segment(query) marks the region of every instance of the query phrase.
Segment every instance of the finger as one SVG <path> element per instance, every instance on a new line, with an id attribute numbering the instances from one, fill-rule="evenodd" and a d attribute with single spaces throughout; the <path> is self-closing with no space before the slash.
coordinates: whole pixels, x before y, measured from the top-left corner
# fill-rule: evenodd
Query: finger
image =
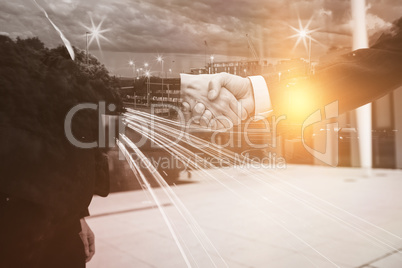
<path id="1" fill-rule="evenodd" d="M 218 120 L 217 119 L 217 124 L 215 125 L 217 125 L 216 129 L 219 130 L 226 129 L 227 128 L 223 123 L 222 125 L 222 121 Z"/>
<path id="2" fill-rule="evenodd" d="M 190 112 L 191 110 L 190 104 L 187 102 L 182 102 L 182 111 L 185 112 Z"/>
<path id="3" fill-rule="evenodd" d="M 211 120 L 213 116 L 212 112 L 209 110 L 205 110 L 205 111 L 202 116 L 200 120 L 200 125 L 204 127 L 208 127 Z"/>
<path id="4" fill-rule="evenodd" d="M 213 127 L 212 129 L 217 130 L 223 129 L 227 128 L 223 122 L 226 122 L 226 125 L 228 125 L 227 121 L 219 119 L 225 117 L 221 115 L 222 116 L 216 117 L 215 117 L 211 120 Z"/>
<path id="5" fill-rule="evenodd" d="M 221 116 L 217 117 L 218 121 L 223 127 L 220 128 L 224 128 L 229 129 L 233 127 L 233 124 L 232 119 L 228 118 L 230 117 L 224 116 Z"/>
<path id="6" fill-rule="evenodd" d="M 205 110 L 205 105 L 201 103 L 197 103 L 192 111 L 192 116 L 194 120 L 195 123 L 199 123 L 202 116 Z"/>
<path id="7" fill-rule="evenodd" d="M 222 73 L 215 76 L 210 80 L 208 88 L 209 92 L 208 93 L 208 99 L 212 101 L 213 100 L 214 100 L 219 96 L 221 88 L 225 86 L 226 82 L 226 77 L 227 77 L 225 73 Z"/>
<path id="8" fill-rule="evenodd" d="M 247 119 L 248 115 L 247 110 L 243 107 L 242 103 L 236 100 L 232 100 L 230 103 L 230 107 L 233 112 L 242 120 L 243 120 Z"/>
<path id="9" fill-rule="evenodd" d="M 95 238 L 93 234 L 92 235 L 88 237 L 89 247 L 89 256 L 87 261 L 90 261 L 94 255 L 95 253 Z"/>
<path id="10" fill-rule="evenodd" d="M 224 118 L 223 116 L 222 120 L 228 123 L 225 123 L 225 126 L 229 124 L 234 125 L 239 125 L 241 122 L 241 118 L 238 116 L 229 108 L 224 113 Z"/>
<path id="11" fill-rule="evenodd" d="M 246 120 L 249 116 L 249 115 L 246 109 L 242 106 L 241 107 L 241 118 L 242 120 Z"/>
<path id="12" fill-rule="evenodd" d="M 230 108 L 233 112 L 238 118 L 238 124 L 242 123 L 241 122 L 241 120 L 243 120 L 247 119 L 248 114 L 246 110 L 243 106 L 241 102 L 240 102 L 235 99 L 232 99 L 230 103 Z"/>
<path id="13" fill-rule="evenodd" d="M 183 108 L 184 108 L 187 110 L 182 112 L 191 112 L 194 108 L 194 106 L 198 103 L 193 99 L 189 98 L 185 98 L 185 100 L 183 100 L 182 104 Z"/>
<path id="14" fill-rule="evenodd" d="M 241 123 L 241 112 L 236 111 L 239 109 L 238 101 L 233 97 L 229 102 L 229 108 L 225 110 L 223 114 L 230 119 L 233 124 L 234 125 L 238 125 Z M 238 114 L 239 112 L 240 114 Z"/>
<path id="15" fill-rule="evenodd" d="M 207 127 L 211 129 L 212 130 L 216 130 L 217 128 L 217 120 L 214 118 L 212 118 L 209 123 Z"/>
<path id="16" fill-rule="evenodd" d="M 88 258 L 90 254 L 89 251 L 89 246 L 87 238 L 85 234 L 81 233 L 79 234 L 84 246 L 84 249 L 86 258 Z"/>
<path id="17" fill-rule="evenodd" d="M 226 105 L 230 107 L 228 107 L 222 111 L 222 112 L 224 116 L 221 118 L 219 118 L 219 121 L 227 128 L 229 128 L 233 126 L 233 125 L 237 125 L 241 123 L 241 119 L 240 116 L 238 116 L 236 112 L 232 111 L 234 110 L 236 111 L 238 105 L 237 104 L 238 102 L 235 97 L 231 94 L 230 95 L 228 101 L 229 103 Z"/>
<path id="18" fill-rule="evenodd" d="M 187 100 L 182 102 L 182 109 L 185 121 L 188 122 L 190 119 L 191 115 L 191 111 L 192 107 L 194 107 L 196 103 L 195 102 L 195 101 L 191 99 L 187 99 Z"/>

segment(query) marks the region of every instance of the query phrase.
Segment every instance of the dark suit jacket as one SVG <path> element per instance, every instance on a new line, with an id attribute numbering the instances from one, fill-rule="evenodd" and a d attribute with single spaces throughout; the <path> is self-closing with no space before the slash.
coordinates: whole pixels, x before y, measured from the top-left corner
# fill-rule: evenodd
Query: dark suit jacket
<path id="1" fill-rule="evenodd" d="M 83 217 L 93 195 L 97 193 L 104 196 L 108 194 L 108 170 L 104 152 L 99 149 L 81 149 L 74 146 L 67 140 L 64 128 L 64 121 L 68 111 L 77 104 L 86 102 L 95 103 L 104 98 L 83 74 L 76 63 L 58 53 L 44 49 L 38 49 L 14 41 L 7 37 L 0 36 L 0 177 L 0 195 L 21 199 L 41 206 L 55 217 Z M 74 136 L 82 141 L 90 142 L 98 140 L 98 112 L 93 110 L 82 110 L 73 117 L 72 128 Z"/>
<path id="2" fill-rule="evenodd" d="M 288 118 L 289 122 L 300 123 L 318 109 L 322 109 L 326 105 L 339 100 L 339 114 L 357 108 L 374 100 L 399 87 L 402 83 L 402 18 L 394 23 L 394 27 L 388 32 L 383 34 L 374 45 L 367 49 L 360 49 L 338 57 L 328 62 L 320 63 L 315 74 L 308 78 L 303 78 L 292 80 L 282 79 L 282 81 L 275 81 L 271 78 L 266 78 L 275 115 L 281 115 L 285 114 Z M 304 109 L 297 109 L 302 106 Z"/>
<path id="3" fill-rule="evenodd" d="M 56 217 L 75 217 L 79 218 L 89 215 L 87 209 L 94 194 L 107 196 L 109 192 L 109 181 L 107 156 L 98 149 L 80 149 L 71 145 L 66 141 L 64 148 L 46 148 L 54 145 L 47 142 L 45 137 L 36 136 L 22 129 L 0 129 L 2 133 L 2 165 L 0 183 L 1 187 L 0 192 L 12 198 L 18 198 L 38 204 L 46 208 Z M 55 151 L 58 155 L 53 155 Z"/>

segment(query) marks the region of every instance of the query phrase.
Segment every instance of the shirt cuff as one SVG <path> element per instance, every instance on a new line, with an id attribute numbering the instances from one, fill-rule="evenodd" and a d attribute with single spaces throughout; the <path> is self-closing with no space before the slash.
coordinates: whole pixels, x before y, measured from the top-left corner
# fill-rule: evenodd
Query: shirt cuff
<path id="1" fill-rule="evenodd" d="M 253 90 L 254 95 L 255 107 L 255 116 L 260 117 L 258 116 L 268 117 L 273 111 L 268 88 L 265 79 L 261 76 L 250 76 L 248 77 L 251 82 Z"/>

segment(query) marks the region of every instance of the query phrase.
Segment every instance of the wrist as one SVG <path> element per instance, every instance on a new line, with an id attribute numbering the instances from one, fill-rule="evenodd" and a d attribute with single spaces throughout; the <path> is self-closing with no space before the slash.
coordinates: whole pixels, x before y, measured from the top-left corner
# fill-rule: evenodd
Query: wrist
<path id="1" fill-rule="evenodd" d="M 248 83 L 247 89 L 248 95 L 246 99 L 246 103 L 247 105 L 245 108 L 248 113 L 249 116 L 253 116 L 255 112 L 255 99 L 252 84 L 250 80 L 248 78 L 247 81 L 247 85 Z"/>

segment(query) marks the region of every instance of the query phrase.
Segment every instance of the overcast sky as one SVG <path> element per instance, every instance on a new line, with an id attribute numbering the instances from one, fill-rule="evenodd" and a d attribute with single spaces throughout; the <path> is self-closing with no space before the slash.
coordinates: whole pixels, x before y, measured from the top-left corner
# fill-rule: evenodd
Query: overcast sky
<path id="1" fill-rule="evenodd" d="M 302 43 L 292 50 L 297 39 L 288 37 L 295 33 L 289 26 L 298 27 L 298 16 L 304 26 L 312 18 L 309 29 L 320 28 L 312 36 L 320 43 L 314 43 L 312 49 L 314 59 L 324 54 L 331 47 L 351 47 L 351 21 L 350 0 L 201 0 L 149 0 L 145 1 L 133 0 L 81 0 L 37 0 L 44 8 L 52 19 L 74 46 L 85 49 L 85 26 L 91 27 L 91 16 L 95 25 L 103 21 L 101 29 L 109 29 L 102 35 L 110 41 L 100 39 L 103 57 L 95 41 L 90 44 L 90 52 L 98 56 L 113 73 L 130 76 L 130 69 L 127 63 L 129 59 L 134 59 L 137 67 L 148 61 L 155 71 L 160 69 L 154 59 L 157 54 L 165 56 L 165 68 L 173 67 L 174 72 L 187 71 L 191 67 L 203 67 L 205 59 L 205 40 L 208 45 L 207 50 L 208 58 L 212 53 L 219 60 L 245 58 L 249 56 L 246 34 L 250 36 L 257 52 L 262 57 L 281 58 L 306 57 L 306 51 Z M 56 32 L 32 0 L 0 0 L 0 33 L 8 35 L 13 38 L 38 36 L 46 45 L 51 47 L 61 44 L 61 40 Z M 390 26 L 391 22 L 402 16 L 402 0 L 367 0 L 367 26 L 370 34 Z"/>

